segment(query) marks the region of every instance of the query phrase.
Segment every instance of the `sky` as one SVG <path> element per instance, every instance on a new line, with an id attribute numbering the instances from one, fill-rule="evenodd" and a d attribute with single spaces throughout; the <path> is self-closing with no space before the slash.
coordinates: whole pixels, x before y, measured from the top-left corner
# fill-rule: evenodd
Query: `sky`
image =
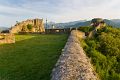
<path id="1" fill-rule="evenodd" d="M 88 20 L 93 18 L 97 18 L 114 19 L 120 19 L 120 0 L 0 0 L 0 26 L 9 27 L 13 26 L 16 22 L 17 21 L 19 22 L 27 19 L 42 18 L 43 18 L 45 22 L 46 17 L 49 20 L 47 21 L 57 22 L 57 23 L 73 21 L 82 20 Z"/>

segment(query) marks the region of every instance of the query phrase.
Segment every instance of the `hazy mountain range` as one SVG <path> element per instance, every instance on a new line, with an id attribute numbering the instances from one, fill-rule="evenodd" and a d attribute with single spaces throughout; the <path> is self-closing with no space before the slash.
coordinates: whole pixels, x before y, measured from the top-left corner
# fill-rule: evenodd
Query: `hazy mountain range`
<path id="1" fill-rule="evenodd" d="M 48 22 L 46 27 L 46 23 L 44 24 L 45 26 L 45 28 L 49 29 L 54 27 L 51 26 L 54 26 L 56 28 L 71 28 L 69 27 L 74 28 L 84 26 L 89 26 L 91 23 L 90 19 L 89 21 L 85 20 L 77 20 L 79 21 L 74 21 L 70 22 L 62 23 Z M 107 24 L 112 26 L 115 27 L 119 27 L 120 29 L 120 19 L 111 19 L 113 20 L 104 19 L 104 20 Z M 3 30 L 10 29 L 6 27 L 1 27 L 0 25 L 0 32 Z"/>
<path id="2" fill-rule="evenodd" d="M 0 32 L 4 30 L 8 30 L 10 28 L 5 27 L 1 27 L 0 25 Z"/>
<path id="3" fill-rule="evenodd" d="M 53 25 L 55 28 L 70 28 L 71 27 L 72 28 L 84 26 L 89 26 L 91 23 L 90 19 L 89 21 L 83 20 L 78 20 L 80 21 L 75 21 L 64 23 L 59 23 L 51 22 L 47 23 L 47 27 L 45 28 L 52 28 Z M 120 19 L 111 19 L 113 20 L 104 19 L 104 20 L 107 24 L 112 26 L 115 27 L 120 27 Z M 46 24 L 45 25 L 46 27 Z"/>

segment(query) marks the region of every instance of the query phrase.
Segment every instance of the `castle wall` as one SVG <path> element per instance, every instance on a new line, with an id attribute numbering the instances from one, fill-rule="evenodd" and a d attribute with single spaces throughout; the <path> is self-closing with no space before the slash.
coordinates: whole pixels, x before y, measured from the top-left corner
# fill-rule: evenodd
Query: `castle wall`
<path id="1" fill-rule="evenodd" d="M 43 19 L 31 19 L 33 20 L 28 19 L 28 20 L 20 22 L 21 23 L 18 23 L 10 29 L 10 33 L 14 33 L 25 32 L 45 32 L 44 26 Z M 31 31 L 27 30 L 27 25 L 29 24 L 33 26 L 33 27 Z"/>
<path id="2" fill-rule="evenodd" d="M 15 38 L 14 34 L 0 34 L 0 44 L 9 43 L 15 43 Z"/>
<path id="3" fill-rule="evenodd" d="M 62 48 L 62 52 L 61 55 L 58 60 L 55 66 L 52 71 L 51 76 L 51 80 L 99 80 L 99 78 L 93 68 L 93 65 L 89 62 L 91 62 L 89 58 L 86 55 L 82 47 L 81 46 L 79 39 L 81 39 L 83 36 L 83 39 L 85 34 L 81 32 L 75 30 L 74 29 L 71 33 L 65 46 L 63 50 Z"/>

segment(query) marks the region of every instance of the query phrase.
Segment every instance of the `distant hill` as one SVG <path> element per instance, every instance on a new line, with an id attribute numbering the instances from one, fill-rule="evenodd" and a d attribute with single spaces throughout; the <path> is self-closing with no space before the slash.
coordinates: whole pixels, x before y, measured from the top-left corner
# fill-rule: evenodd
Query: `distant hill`
<path id="1" fill-rule="evenodd" d="M 120 19 L 112 19 L 111 21 L 116 23 L 120 23 Z"/>
<path id="2" fill-rule="evenodd" d="M 74 28 L 82 26 L 89 26 L 91 23 L 90 19 L 89 21 L 83 20 L 85 21 L 78 20 L 80 21 L 75 21 L 64 23 L 60 23 L 50 22 L 48 23 L 46 28 L 52 28 L 52 25 L 56 26 L 54 27 L 57 28 L 70 28 L 70 27 Z M 120 27 L 120 19 L 111 19 L 113 20 L 104 19 L 104 20 L 107 24 L 112 26 L 115 27 Z M 45 25 L 46 27 L 46 24 Z"/>
<path id="3" fill-rule="evenodd" d="M 88 24 L 88 21 L 84 20 L 78 20 L 80 21 L 75 21 L 63 23 L 60 23 L 50 22 L 47 24 L 47 28 L 52 28 L 52 24 L 53 26 L 54 24 L 55 28 L 68 28 L 73 27 L 71 28 L 76 27 L 83 26 Z M 46 27 L 46 24 L 45 25 Z"/>
<path id="4" fill-rule="evenodd" d="M 114 27 L 119 27 L 120 29 L 120 19 L 115 19 L 109 20 L 105 19 L 104 21 L 109 25 L 113 26 Z"/>
<path id="5" fill-rule="evenodd" d="M 0 27 L 0 32 L 4 30 L 8 30 L 8 28 L 6 27 Z"/>

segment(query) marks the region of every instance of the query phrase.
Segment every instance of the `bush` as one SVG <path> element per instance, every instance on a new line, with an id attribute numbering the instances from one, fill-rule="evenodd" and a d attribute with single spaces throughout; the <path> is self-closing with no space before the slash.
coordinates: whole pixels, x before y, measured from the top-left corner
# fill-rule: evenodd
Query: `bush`
<path id="1" fill-rule="evenodd" d="M 31 31 L 33 27 L 31 24 L 28 24 L 27 27 L 28 30 Z"/>
<path id="2" fill-rule="evenodd" d="M 98 73 L 101 79 L 102 80 L 120 80 L 120 69 L 119 71 L 120 67 L 120 29 L 109 27 L 107 27 L 103 29 L 97 31 L 97 34 L 93 37 L 95 38 L 90 39 L 90 38 L 85 39 L 85 43 L 83 44 L 87 43 L 86 44 L 84 47 L 84 49 L 89 57 L 91 58 L 92 62 L 95 67 L 96 72 Z"/>
<path id="3" fill-rule="evenodd" d="M 90 27 L 80 27 L 77 29 L 84 32 L 88 32 L 89 28 Z"/>

